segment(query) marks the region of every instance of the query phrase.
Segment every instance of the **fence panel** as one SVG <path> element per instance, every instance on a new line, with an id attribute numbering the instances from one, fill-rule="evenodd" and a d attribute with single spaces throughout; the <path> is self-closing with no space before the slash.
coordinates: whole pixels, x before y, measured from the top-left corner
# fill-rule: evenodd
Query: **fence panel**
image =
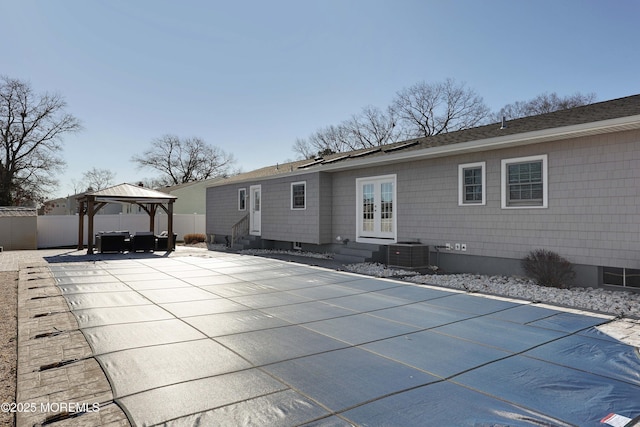
<path id="1" fill-rule="evenodd" d="M 78 235 L 78 215 L 45 215 L 37 217 L 37 240 L 38 248 L 47 248 L 73 246 L 77 245 Z M 149 219 L 148 215 L 132 214 L 115 214 L 111 215 L 95 215 L 94 220 L 94 232 L 126 230 L 132 233 L 149 230 Z M 196 233 L 205 234 L 205 215 L 187 214 L 174 214 L 173 228 L 179 242 L 185 234 Z M 154 231 L 158 234 L 168 229 L 167 214 L 159 214 L 155 216 Z M 88 227 L 88 218 L 84 217 L 84 244 L 87 245 Z"/>

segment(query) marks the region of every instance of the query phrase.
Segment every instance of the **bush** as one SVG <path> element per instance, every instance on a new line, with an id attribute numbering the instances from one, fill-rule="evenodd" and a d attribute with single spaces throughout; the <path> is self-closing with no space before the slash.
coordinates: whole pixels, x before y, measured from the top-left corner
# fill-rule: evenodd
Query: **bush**
<path id="1" fill-rule="evenodd" d="M 185 234 L 183 238 L 185 244 L 193 244 L 203 242 L 207 241 L 206 240 L 206 235 L 204 234 L 193 233 L 191 234 Z"/>
<path id="2" fill-rule="evenodd" d="M 521 262 L 522 267 L 526 274 L 537 282 L 541 286 L 561 288 L 567 288 L 569 281 L 576 277 L 573 269 L 573 265 L 567 260 L 554 252 L 543 249 L 538 249 L 530 252 Z"/>

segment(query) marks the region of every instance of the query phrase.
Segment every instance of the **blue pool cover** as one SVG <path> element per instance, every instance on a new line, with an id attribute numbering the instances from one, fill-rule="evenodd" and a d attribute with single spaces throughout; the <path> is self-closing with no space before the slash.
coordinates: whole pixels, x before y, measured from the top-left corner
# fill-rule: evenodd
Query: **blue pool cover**
<path id="1" fill-rule="evenodd" d="M 214 257 L 142 258 L 86 263 L 50 264 L 51 270 L 95 355 L 113 387 L 115 399 L 135 426 L 165 424 L 175 426 L 207 425 L 314 426 L 604 426 L 601 420 L 611 413 L 632 419 L 640 416 L 640 361 L 638 350 L 600 333 L 595 327 L 611 320 L 605 316 L 576 314 L 562 309 L 380 279 L 249 256 L 221 254 Z"/>

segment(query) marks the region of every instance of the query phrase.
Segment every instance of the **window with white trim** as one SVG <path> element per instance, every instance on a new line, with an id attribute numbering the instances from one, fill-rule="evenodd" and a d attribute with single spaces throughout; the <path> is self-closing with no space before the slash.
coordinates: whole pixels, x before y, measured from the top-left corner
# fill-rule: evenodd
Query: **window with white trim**
<path id="1" fill-rule="evenodd" d="M 238 210 L 241 211 L 245 211 L 246 209 L 246 205 L 247 195 L 246 188 L 241 188 L 239 189 L 238 190 Z"/>
<path id="2" fill-rule="evenodd" d="M 462 164 L 458 165 L 459 197 L 458 196 L 460 206 L 474 205 L 485 205 L 486 201 L 485 166 L 486 162 L 478 162 L 476 163 Z"/>
<path id="3" fill-rule="evenodd" d="M 291 184 L 291 210 L 300 209 L 306 209 L 306 180 L 301 182 L 295 182 Z"/>
<path id="4" fill-rule="evenodd" d="M 546 208 L 548 204 L 547 155 L 533 156 L 509 159 L 502 159 L 501 176 L 502 208 Z"/>

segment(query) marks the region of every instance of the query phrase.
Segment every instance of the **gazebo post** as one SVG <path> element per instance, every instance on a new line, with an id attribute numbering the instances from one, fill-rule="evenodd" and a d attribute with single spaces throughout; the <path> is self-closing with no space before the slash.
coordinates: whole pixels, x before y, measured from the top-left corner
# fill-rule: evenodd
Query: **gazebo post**
<path id="1" fill-rule="evenodd" d="M 79 220 L 78 237 L 78 241 L 77 250 L 82 250 L 84 247 L 84 241 L 83 234 L 84 226 L 83 228 L 84 210 L 84 200 L 81 200 L 77 203 L 79 203 L 78 210 Z"/>
<path id="2" fill-rule="evenodd" d="M 175 244 L 174 240 L 173 227 L 173 200 L 168 201 L 168 241 L 167 243 L 168 247 L 168 251 L 173 251 L 174 246 Z"/>
<path id="3" fill-rule="evenodd" d="M 151 204 L 150 203 L 148 212 L 150 220 L 149 229 L 149 231 L 155 234 L 154 232 L 155 228 L 155 215 L 157 207 L 157 205 L 155 204 Z"/>
<path id="4" fill-rule="evenodd" d="M 88 242 L 87 249 L 87 254 L 93 254 L 93 249 L 94 241 L 93 243 L 94 221 L 94 206 L 95 196 L 87 196 L 88 204 L 88 229 L 87 244 Z"/>

